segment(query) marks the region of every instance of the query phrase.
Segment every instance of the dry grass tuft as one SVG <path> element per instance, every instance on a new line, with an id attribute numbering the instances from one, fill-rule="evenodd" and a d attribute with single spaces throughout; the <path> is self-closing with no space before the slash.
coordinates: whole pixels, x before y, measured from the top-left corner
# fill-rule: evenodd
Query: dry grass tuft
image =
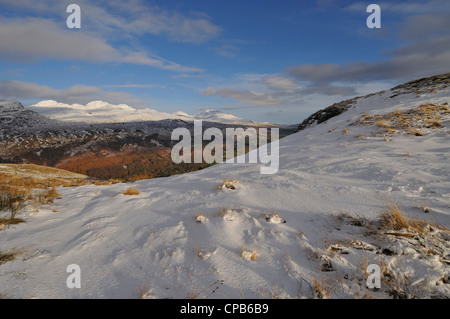
<path id="1" fill-rule="evenodd" d="M 0 186 L 0 212 L 5 211 L 10 214 L 7 216 L 0 217 L 0 230 L 7 228 L 11 225 L 17 224 L 25 221 L 24 220 L 15 216 L 22 211 L 25 207 L 25 195 L 16 193 L 11 187 L 4 186 Z"/>
<path id="2" fill-rule="evenodd" d="M 378 127 L 385 128 L 389 128 L 390 126 L 390 125 L 386 123 L 383 119 L 381 119 L 377 121 L 376 120 L 375 125 Z"/>
<path id="3" fill-rule="evenodd" d="M 405 133 L 410 135 L 419 136 L 426 135 L 422 128 L 437 129 L 444 127 L 440 120 L 450 112 L 450 108 L 446 105 L 424 104 L 412 109 L 403 111 L 397 110 L 387 114 L 377 114 L 375 115 L 363 114 L 356 124 L 373 125 L 384 130 L 380 133 L 390 135 L 398 133 Z"/>
<path id="4" fill-rule="evenodd" d="M 195 222 L 199 224 L 200 224 L 205 221 L 206 221 L 206 219 L 205 215 L 201 212 L 197 212 L 195 216 Z"/>
<path id="5" fill-rule="evenodd" d="M 387 207 L 387 212 L 381 215 L 381 226 L 386 229 L 391 230 L 401 230 L 412 231 L 421 234 L 425 233 L 428 223 L 428 222 L 424 220 L 406 217 L 400 210 L 396 203 L 394 202 Z M 399 236 L 402 234 L 395 234 Z M 403 235 L 407 236 L 407 234 L 403 234 Z"/>
<path id="6" fill-rule="evenodd" d="M 0 220 L 0 230 L 7 228 L 11 225 L 14 225 L 25 222 L 25 220 L 21 218 L 15 217 L 1 217 Z"/>
<path id="7" fill-rule="evenodd" d="M 242 248 L 241 249 L 241 257 L 246 260 L 253 261 L 255 261 L 259 256 L 259 254 L 257 250 L 256 249 L 252 250 L 249 249 L 245 247 L 244 247 Z"/>
<path id="8" fill-rule="evenodd" d="M 332 289 L 332 285 L 324 279 L 318 280 L 315 275 L 313 278 L 314 291 L 317 298 L 322 299 L 328 299 Z"/>
<path id="9" fill-rule="evenodd" d="M 129 187 L 128 189 L 121 193 L 124 195 L 139 195 L 140 193 L 139 189 L 138 189 L 134 187 Z"/>
<path id="10" fill-rule="evenodd" d="M 411 129 L 406 131 L 412 135 L 417 136 L 423 136 L 425 135 L 423 131 L 419 129 Z"/>
<path id="11" fill-rule="evenodd" d="M 236 189 L 238 184 L 240 184 L 240 181 L 236 179 L 231 180 L 229 179 L 224 179 L 222 184 L 218 186 L 217 185 L 217 189 L 225 189 L 223 188 L 235 190 Z"/>
<path id="12" fill-rule="evenodd" d="M 426 122 L 426 126 L 429 128 L 439 128 L 443 127 L 442 123 L 437 119 L 432 119 L 434 120 L 429 120 Z"/>
<path id="13" fill-rule="evenodd" d="M 382 227 L 390 229 L 398 230 L 407 229 L 409 228 L 409 224 L 407 220 L 402 213 L 395 202 L 392 203 L 392 204 L 388 206 L 387 212 L 382 215 L 381 218 L 382 223 Z"/>
<path id="14" fill-rule="evenodd" d="M 217 280 L 209 286 L 202 290 L 198 291 L 193 291 L 189 293 L 187 298 L 190 299 L 197 299 L 201 298 L 203 299 L 207 299 L 212 295 L 217 292 L 218 289 L 223 285 L 224 281 L 225 280 Z M 203 295 L 205 296 L 201 297 L 199 297 Z M 209 292 L 209 294 L 205 294 Z"/>
<path id="15" fill-rule="evenodd" d="M 16 250 L 12 250 L 8 252 L 1 252 L 0 250 L 0 265 L 1 265 L 9 261 L 10 261 L 14 260 L 17 256 L 21 254 L 21 252 Z"/>

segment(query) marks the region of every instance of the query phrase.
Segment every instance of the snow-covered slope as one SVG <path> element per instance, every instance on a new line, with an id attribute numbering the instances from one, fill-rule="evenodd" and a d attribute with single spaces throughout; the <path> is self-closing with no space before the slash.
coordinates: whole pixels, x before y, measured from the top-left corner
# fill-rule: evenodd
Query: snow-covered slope
<path id="1" fill-rule="evenodd" d="M 446 107 L 450 101 L 450 87 L 439 83 L 432 88 L 424 87 L 420 94 L 406 89 L 389 90 L 358 99 L 343 113 L 280 140 L 280 169 L 275 175 L 260 175 L 260 164 L 219 164 L 197 172 L 125 184 L 57 189 L 63 198 L 31 215 L 28 221 L 0 233 L 1 251 L 14 249 L 22 253 L 14 260 L 0 265 L 0 292 L 12 297 L 41 298 L 265 298 L 332 297 L 336 298 L 449 297 L 450 234 L 443 226 L 450 227 L 450 113 Z M 390 231 L 375 223 L 393 200 L 407 216 L 422 218 L 432 223 L 421 234 L 403 229 Z M 421 137 L 410 132 L 416 122 L 410 119 L 410 126 L 397 125 L 394 131 L 371 121 L 386 116 L 385 123 L 392 117 L 419 114 L 416 121 L 423 121 Z M 382 272 L 381 289 L 374 291 L 367 288 L 367 267 L 370 263 L 378 265 Z M 440 126 L 427 126 L 417 107 L 432 104 L 437 106 Z M 81 288 L 67 289 L 67 265 L 78 264 L 81 270 Z M 140 195 L 128 196 L 120 194 L 130 186 L 138 188 Z M 224 179 L 238 180 L 233 188 L 219 187 Z"/>
<path id="2" fill-rule="evenodd" d="M 53 119 L 65 121 L 95 123 L 111 123 L 141 121 L 156 121 L 168 119 L 177 119 L 186 121 L 201 120 L 212 122 L 218 122 L 226 124 L 233 124 L 256 125 L 252 121 L 239 118 L 233 115 L 220 112 L 216 110 L 207 110 L 196 115 L 190 115 L 184 112 L 180 111 L 173 113 L 166 113 L 147 108 L 134 108 L 125 104 L 114 105 L 103 101 L 93 101 L 85 105 L 77 104 L 66 104 L 51 100 L 45 100 L 33 105 L 28 106 L 29 109 Z"/>

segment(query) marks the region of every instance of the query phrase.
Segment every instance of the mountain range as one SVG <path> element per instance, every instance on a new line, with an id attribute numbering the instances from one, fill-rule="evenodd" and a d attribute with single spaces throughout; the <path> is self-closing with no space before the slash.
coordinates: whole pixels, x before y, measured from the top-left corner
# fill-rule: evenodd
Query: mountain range
<path id="1" fill-rule="evenodd" d="M 208 163 L 174 164 L 171 158 L 171 147 L 177 142 L 171 140 L 171 133 L 175 128 L 184 127 L 193 132 L 195 119 L 201 119 L 204 131 L 210 127 L 220 128 L 224 133 L 227 127 L 272 126 L 241 119 L 232 115 L 210 110 L 191 116 L 181 112 L 171 115 L 147 109 L 135 109 L 126 105 L 113 105 L 99 101 L 84 105 L 68 105 L 50 101 L 42 102 L 33 107 L 24 107 L 19 101 L 1 101 L 0 106 L 0 163 L 27 163 L 50 166 L 88 175 L 95 178 L 129 180 L 166 176 L 199 169 L 205 167 Z M 294 130 L 290 128 L 279 128 L 283 134 L 290 134 Z"/>
<path id="2" fill-rule="evenodd" d="M 190 115 L 184 112 L 180 111 L 173 113 L 160 112 L 149 108 L 135 108 L 125 104 L 114 105 L 103 101 L 93 101 L 85 105 L 77 104 L 67 104 L 61 103 L 51 100 L 46 100 L 26 107 L 51 119 L 75 122 L 98 123 L 137 122 L 135 121 L 157 121 L 170 119 L 173 120 L 182 120 L 186 121 L 201 120 L 212 122 L 217 122 L 227 124 L 254 125 L 259 125 L 262 123 L 257 123 L 215 110 L 206 110 L 194 115 Z M 263 123 L 267 125 L 270 123 Z"/>

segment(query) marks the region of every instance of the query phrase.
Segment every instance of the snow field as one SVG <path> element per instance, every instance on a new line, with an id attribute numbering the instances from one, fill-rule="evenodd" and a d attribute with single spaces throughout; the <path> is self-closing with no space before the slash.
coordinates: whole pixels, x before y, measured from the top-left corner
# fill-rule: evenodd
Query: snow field
<path id="1" fill-rule="evenodd" d="M 1 250 L 21 249 L 24 255 L 0 266 L 0 293 L 13 297 L 34 298 L 335 298 L 450 297 L 448 260 L 450 256 L 449 233 L 444 227 L 450 227 L 450 156 L 448 116 L 441 119 L 444 127 L 427 130 L 424 136 L 395 135 L 388 141 L 377 135 L 381 127 L 354 124 L 366 111 L 375 114 L 388 113 L 400 108 L 412 108 L 425 103 L 447 103 L 450 93 L 447 89 L 431 94 L 404 94 L 391 98 L 393 92 L 382 92 L 360 100 L 348 111 L 326 122 L 289 136 L 280 140 L 280 168 L 276 175 L 260 175 L 260 164 L 218 164 L 197 172 L 124 184 L 101 186 L 89 185 L 70 188 L 57 188 L 63 197 L 30 217 L 28 221 L 0 233 Z M 409 217 L 422 218 L 434 226 L 420 234 L 406 229 L 394 235 L 376 224 L 392 201 Z M 367 289 L 367 267 L 370 263 L 379 265 L 383 272 L 381 290 Z M 69 289 L 66 285 L 66 266 L 77 263 L 81 269 L 81 289 Z M 139 195 L 128 196 L 120 194 L 130 186 L 137 187 Z M 223 187 L 225 181 L 237 180 L 233 187 Z"/>

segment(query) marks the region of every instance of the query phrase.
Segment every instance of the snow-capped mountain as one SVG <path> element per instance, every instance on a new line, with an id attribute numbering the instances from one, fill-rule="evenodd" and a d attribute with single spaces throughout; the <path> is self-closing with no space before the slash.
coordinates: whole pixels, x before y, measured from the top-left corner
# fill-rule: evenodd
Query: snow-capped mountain
<path id="1" fill-rule="evenodd" d="M 66 104 L 51 100 L 46 100 L 27 107 L 29 109 L 53 119 L 64 121 L 76 122 L 97 123 L 131 122 L 136 121 L 157 121 L 165 119 L 170 119 L 177 118 L 177 116 L 167 113 L 161 112 L 147 108 L 143 109 L 137 109 L 125 104 L 114 105 L 103 101 L 93 101 L 85 105 L 77 104 Z"/>
<path id="2" fill-rule="evenodd" d="M 230 124 L 256 125 L 257 123 L 215 110 L 207 110 L 195 115 L 190 115 L 182 111 L 171 113 L 161 112 L 148 108 L 135 108 L 125 104 L 114 105 L 104 101 L 93 101 L 85 105 L 77 104 L 66 104 L 51 100 L 46 100 L 26 107 L 29 109 L 53 119 L 64 121 L 94 123 L 111 123 L 141 121 L 158 121 L 168 119 L 175 119 L 187 121 L 200 120 Z"/>
<path id="3" fill-rule="evenodd" d="M 240 118 L 233 115 L 224 113 L 216 110 L 211 110 L 209 109 L 195 115 L 194 118 L 196 119 L 208 121 L 212 122 L 216 122 L 232 124 L 239 124 L 252 125 L 256 124 L 253 121 Z"/>
<path id="4" fill-rule="evenodd" d="M 132 196 L 122 194 L 131 184 L 57 188 L 62 198 L 31 213 L 25 222 L 0 232 L 1 251 L 15 251 L 18 256 L 0 266 L 0 294 L 15 298 L 211 298 L 229 299 L 282 298 L 449 298 L 450 230 L 450 74 L 444 74 L 359 98 L 331 109 L 319 112 L 314 120 L 305 122 L 298 132 L 279 140 L 280 171 L 270 176 L 260 175 L 260 164 L 218 164 L 200 171 L 132 183 L 140 194 Z M 77 264 L 81 270 L 81 289 L 67 289 L 68 265 Z M 406 217 L 400 224 L 383 216 L 395 202 Z M 369 275 L 377 275 L 380 280 L 377 289 L 370 287 Z M 175 318 L 180 309 L 166 309 Z"/>

